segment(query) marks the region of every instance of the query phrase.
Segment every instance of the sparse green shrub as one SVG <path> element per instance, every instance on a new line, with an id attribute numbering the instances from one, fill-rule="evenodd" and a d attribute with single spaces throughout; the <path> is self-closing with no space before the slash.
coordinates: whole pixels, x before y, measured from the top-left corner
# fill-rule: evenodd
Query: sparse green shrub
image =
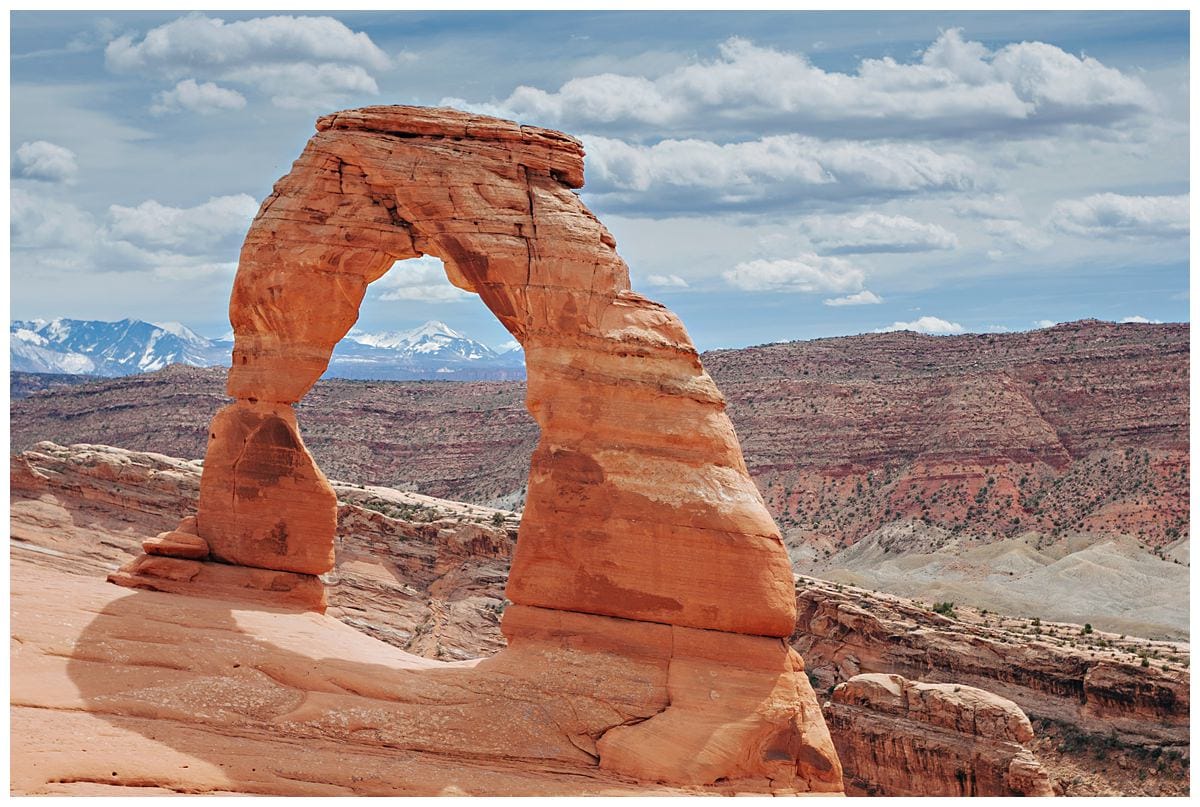
<path id="1" fill-rule="evenodd" d="M 954 602 L 938 602 L 933 607 L 933 612 L 952 618 L 956 618 L 956 614 L 954 610 Z"/>

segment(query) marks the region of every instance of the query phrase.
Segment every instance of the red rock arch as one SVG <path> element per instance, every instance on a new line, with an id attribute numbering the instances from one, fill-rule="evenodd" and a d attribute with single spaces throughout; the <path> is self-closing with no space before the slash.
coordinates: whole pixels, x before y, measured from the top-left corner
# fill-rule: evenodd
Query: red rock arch
<path id="1" fill-rule="evenodd" d="M 668 309 L 631 291 L 627 267 L 616 252 L 614 239 L 572 190 L 582 185 L 583 151 L 578 141 L 556 132 L 447 110 L 382 106 L 333 114 L 317 121 L 318 132 L 260 209 L 243 246 L 229 310 L 236 340 L 227 391 L 238 400 L 215 419 L 201 492 L 199 530 L 215 557 L 244 565 L 314 574 L 332 567 L 334 497 L 300 443 L 291 409 L 326 368 L 332 349 L 354 324 L 367 287 L 397 261 L 427 253 L 441 258 L 454 285 L 476 293 L 526 350 L 529 409 L 542 429 L 507 596 L 515 603 L 701 628 L 774 636 L 788 636 L 795 622 L 791 569 L 778 532 L 748 474 L 721 395 L 701 365 L 683 325 Z"/>
<path id="2" fill-rule="evenodd" d="M 213 418 L 196 519 L 143 544 L 147 552 L 109 576 L 120 585 L 324 609 L 324 590 L 316 576 L 332 568 L 337 498 L 303 445 L 292 408 L 325 370 L 333 348 L 355 321 L 367 287 L 398 260 L 428 253 L 442 258 L 452 283 L 477 293 L 526 350 L 529 408 L 541 428 L 507 594 L 512 601 L 501 626 L 509 647 L 474 667 L 380 672 L 388 708 L 367 716 L 381 736 L 434 714 L 431 733 L 400 731 L 414 747 L 527 761 L 530 756 L 603 768 L 638 779 L 781 793 L 842 791 L 841 769 L 800 658 L 785 642 L 795 622 L 792 575 L 781 538 L 747 472 L 723 402 L 677 317 L 633 291 L 612 237 L 571 190 L 582 185 L 582 148 L 565 134 L 447 110 L 383 106 L 326 116 L 299 159 L 263 204 L 243 247 L 229 310 L 236 338 L 227 391 L 237 400 Z M 346 725 L 336 706 L 317 702 L 304 712 L 316 723 Z"/>

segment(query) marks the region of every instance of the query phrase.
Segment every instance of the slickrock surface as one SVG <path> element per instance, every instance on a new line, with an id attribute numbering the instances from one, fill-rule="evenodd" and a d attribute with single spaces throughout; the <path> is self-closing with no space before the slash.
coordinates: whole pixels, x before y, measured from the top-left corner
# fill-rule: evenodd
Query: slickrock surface
<path id="1" fill-rule="evenodd" d="M 956 607 L 954 619 L 933 613 L 925 603 L 800 577 L 796 590 L 802 623 L 813 633 L 797 632 L 791 642 L 805 656 L 808 676 L 824 699 L 832 686 L 862 672 L 898 673 L 928 681 L 971 684 L 1015 700 L 1034 719 L 1036 754 L 1051 773 L 1057 790 L 1070 795 L 1178 795 L 1187 792 L 1188 645 L 1149 641 L 1096 631 L 1084 635 L 1082 625 L 1043 624 Z M 469 660 L 493 654 L 505 645 L 498 625 L 516 522 L 512 514 L 385 489 L 334 483 L 340 499 L 336 565 L 328 580 L 328 615 L 403 650 L 434 660 Z M 180 514 L 194 508 L 200 470 L 197 463 L 97 446 L 62 447 L 45 444 L 13 461 L 12 553 L 14 560 L 99 579 L 137 553 L 140 541 L 178 522 Z M 1107 700 L 1112 711 L 1091 719 L 1079 703 L 1089 670 L 1102 663 L 1125 671 L 1120 696 Z M 1164 717 L 1139 698 L 1171 690 Z M 1148 656 L 1144 669 L 1136 653 Z"/>
<path id="2" fill-rule="evenodd" d="M 499 650 L 504 643 L 498 626 L 504 603 L 503 590 L 516 531 L 514 514 L 402 492 L 334 482 L 340 498 L 336 569 L 327 577 L 328 614 L 402 649 L 437 660 L 473 659 Z M 11 464 L 12 493 L 11 526 L 13 552 L 71 572 L 101 578 L 134 558 L 145 541 L 195 508 L 200 480 L 200 464 L 164 456 L 89 445 L 65 447 L 43 442 L 36 450 L 13 456 Z"/>
<path id="3" fill-rule="evenodd" d="M 536 795 L 635 794 L 673 792 L 649 783 L 620 778 L 597 768 L 585 750 L 591 720 L 618 722 L 647 716 L 619 698 L 652 710 L 666 699 L 666 687 L 637 679 L 654 661 L 624 660 L 621 666 L 602 654 L 575 651 L 574 680 L 542 680 L 499 669 L 488 680 L 505 682 L 508 698 L 492 687 L 480 687 L 477 667 L 433 663 L 383 644 L 329 617 L 220 600 L 117 588 L 97 578 L 56 572 L 22 558 L 14 561 L 12 580 L 12 793 L 20 794 L 119 795 L 159 793 L 317 795 Z M 543 662 L 563 648 L 533 641 L 527 651 Z M 601 674 L 608 676 L 612 703 L 597 699 L 591 692 Z M 524 742 L 524 759 L 514 755 L 506 737 Z"/>
<path id="4" fill-rule="evenodd" d="M 226 391 L 236 400 L 212 419 L 194 525 L 210 552 L 207 560 L 144 554 L 108 577 L 119 585 L 237 599 L 228 589 L 243 584 L 256 601 L 278 591 L 281 603 L 325 611 L 319 576 L 335 567 L 336 493 L 305 448 L 292 409 L 327 368 L 332 350 L 355 323 L 367 286 L 404 258 L 441 256 L 451 283 L 477 294 L 526 351 L 527 407 L 542 431 L 530 464 L 528 494 L 505 591 L 512 603 L 502 623 L 509 646 L 477 667 L 468 686 L 497 693 L 462 705 L 456 721 L 426 745 L 512 757 L 566 737 L 594 765 L 634 778 L 688 785 L 744 780 L 765 791 L 841 792 L 841 771 L 802 662 L 784 641 L 796 619 L 790 562 L 781 537 L 746 469 L 725 405 L 677 316 L 633 291 L 612 237 L 573 191 L 584 183 L 580 142 L 560 133 L 445 109 L 374 107 L 323 116 L 305 150 L 263 203 L 244 242 L 229 306 L 235 341 Z M 531 702 L 543 715 L 480 746 L 475 737 Z M 437 687 L 420 678 L 411 697 L 438 705 Z M 572 703 L 576 692 L 589 692 L 602 706 Z M 566 705 L 573 725 L 554 713 Z"/>
<path id="5" fill-rule="evenodd" d="M 1049 775 L 1027 747 L 1035 735 L 1028 719 L 1014 703 L 978 688 L 951 684 L 932 684 L 910 681 L 899 675 L 861 674 L 837 686 L 825 709 L 844 768 L 848 795 L 915 796 L 1054 796 Z"/>
<path id="6" fill-rule="evenodd" d="M 290 612 L 228 592 L 224 599 L 125 591 L 99 581 L 163 523 L 174 523 L 196 494 L 199 470 L 194 463 L 94 446 L 67 448 L 48 445 L 13 459 L 14 725 L 27 739 L 13 757 L 16 792 L 93 793 L 134 786 L 175 791 L 311 794 L 561 794 L 687 792 L 797 792 L 841 773 L 819 756 L 794 757 L 817 739 L 801 735 L 805 724 L 825 728 L 812 690 L 798 691 L 804 668 L 780 641 L 518 606 L 504 612 L 509 649 L 487 660 L 438 664 L 384 644 L 343 622 L 436 658 L 463 657 L 463 642 L 498 645 L 496 619 L 512 538 L 481 509 L 407 494 L 336 484 L 346 497 L 371 506 L 345 504 L 329 614 Z M 661 777 L 683 785 L 723 779 L 703 791 L 663 790 L 650 784 Z M 605 772 L 627 755 L 640 780 Z M 683 746 L 669 721 L 684 723 L 694 744 Z M 730 747 L 744 754 L 741 769 L 728 766 Z M 306 764 L 287 762 L 302 743 Z"/>

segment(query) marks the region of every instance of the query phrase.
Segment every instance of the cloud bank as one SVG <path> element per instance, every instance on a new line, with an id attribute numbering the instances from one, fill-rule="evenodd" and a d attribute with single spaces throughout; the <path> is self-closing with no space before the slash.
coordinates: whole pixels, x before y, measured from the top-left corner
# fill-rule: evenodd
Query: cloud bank
<path id="1" fill-rule="evenodd" d="M 760 46 L 737 36 L 722 42 L 715 60 L 695 60 L 655 78 L 604 73 L 573 78 L 552 91 L 522 84 L 505 99 L 475 106 L 478 110 L 541 123 L 586 130 L 623 124 L 705 131 L 742 132 L 750 119 L 757 128 L 872 138 L 883 136 L 968 137 L 1053 130 L 1072 125 L 1111 126 L 1154 109 L 1154 97 L 1141 80 L 1086 56 L 1078 56 L 1043 42 L 1012 43 L 993 52 L 980 42 L 965 39 L 959 28 L 944 32 L 911 63 L 888 58 L 861 60 L 855 73 L 829 72 L 813 64 L 805 54 Z M 445 99 L 462 105 L 462 99 Z"/>
<path id="2" fill-rule="evenodd" d="M 239 94 L 211 83 L 195 84 L 197 77 L 244 85 L 268 96 L 277 107 L 320 108 L 354 93 L 375 95 L 380 91 L 373 73 L 390 68 L 392 61 L 364 32 L 355 32 L 333 17 L 280 15 L 230 22 L 200 14 L 192 14 L 153 28 L 140 39 L 128 33 L 109 42 L 105 50 L 105 63 L 110 71 L 180 79 L 190 75 L 194 84 L 181 91 L 179 85 L 161 96 L 154 107 L 161 110 L 176 108 L 212 111 L 215 103 L 226 109 L 238 108 L 232 94 Z"/>
<path id="3" fill-rule="evenodd" d="M 1090 237 L 1113 238 L 1154 238 L 1187 236 L 1189 229 L 1189 194 L 1170 196 L 1128 196 L 1111 193 L 1102 193 L 1075 200 L 1066 200 L 1056 203 L 1050 215 L 1051 225 L 1065 233 Z"/>

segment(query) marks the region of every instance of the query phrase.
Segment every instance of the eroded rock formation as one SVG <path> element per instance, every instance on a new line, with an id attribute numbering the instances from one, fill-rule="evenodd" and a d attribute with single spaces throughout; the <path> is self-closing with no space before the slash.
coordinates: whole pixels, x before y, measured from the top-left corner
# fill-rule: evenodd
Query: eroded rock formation
<path id="1" fill-rule="evenodd" d="M 862 674 L 838 685 L 825 709 L 845 771 L 849 794 L 891 796 L 1054 796 L 1048 774 L 1025 745 L 1035 737 L 1029 720 L 1015 703 L 980 689 L 954 684 L 932 684 L 910 681 L 898 675 Z"/>
<path id="2" fill-rule="evenodd" d="M 1108 634 L 1084 634 L 1078 625 L 1043 626 L 1059 635 L 1035 633 L 1028 620 L 995 616 L 952 619 L 906 599 L 810 578 L 800 578 L 797 587 L 798 620 L 792 646 L 805 657 L 810 675 L 822 692 L 861 673 L 894 673 L 920 680 L 976 686 L 1016 702 L 1029 715 L 1062 723 L 1089 734 L 1114 736 L 1131 745 L 1187 744 L 1189 736 L 1190 676 L 1178 661 L 1187 653 L 1174 644 Z M 1138 653 L 1173 659 L 1142 668 Z"/>
<path id="3" fill-rule="evenodd" d="M 452 284 L 476 293 L 526 350 L 529 407 L 542 432 L 530 469 L 528 497 L 507 589 L 506 651 L 475 668 L 480 687 L 524 681 L 550 701 L 581 686 L 608 705 L 566 722 L 555 716 L 533 721 L 548 743 L 566 740 L 601 767 L 642 779 L 699 784 L 735 778 L 772 790 L 840 792 L 840 769 L 799 656 L 784 643 L 795 621 L 791 568 L 778 531 L 749 476 L 721 398 L 677 316 L 634 292 L 611 235 L 572 192 L 583 183 L 583 151 L 578 141 L 556 132 L 447 110 L 378 106 L 325 116 L 300 158 L 263 204 L 245 240 L 229 306 L 236 339 L 227 392 L 237 400 L 214 417 L 201 483 L 196 532 L 209 548 L 209 561 L 164 557 L 165 540 L 111 578 L 124 585 L 175 591 L 198 579 L 206 593 L 244 582 L 254 592 L 279 588 L 316 611 L 326 604 L 316 576 L 332 569 L 337 498 L 304 446 L 291 409 L 326 368 L 332 349 L 354 324 L 367 287 L 400 260 L 427 254 L 442 258 Z M 628 699 L 618 685 L 632 658 L 644 659 L 635 708 L 614 707 Z M 478 702 L 477 720 L 494 722 L 505 714 L 504 694 Z"/>

